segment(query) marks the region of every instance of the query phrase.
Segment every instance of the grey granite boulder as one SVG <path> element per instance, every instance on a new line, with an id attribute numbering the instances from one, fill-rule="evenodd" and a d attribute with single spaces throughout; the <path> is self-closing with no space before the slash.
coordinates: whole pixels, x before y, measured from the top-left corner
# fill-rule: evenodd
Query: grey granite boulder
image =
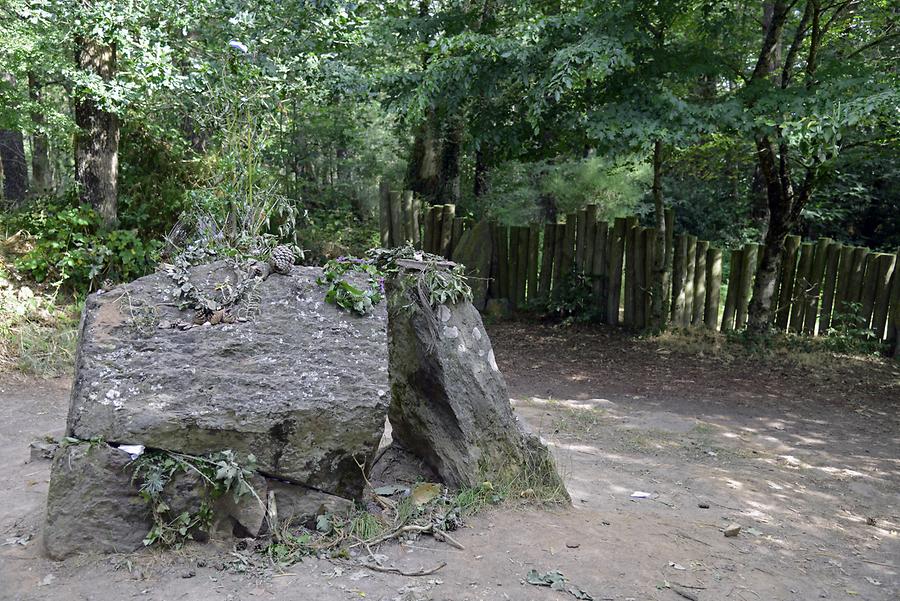
<path id="1" fill-rule="evenodd" d="M 381 438 L 388 399 L 385 305 L 381 304 L 372 315 L 360 317 L 324 302 L 325 290 L 315 282 L 322 269 L 296 266 L 289 275 L 274 274 L 253 281 L 252 310 L 194 325 L 194 311 L 180 310 L 172 294 L 174 279 L 162 271 L 105 292 L 90 295 L 85 304 L 66 434 L 81 439 L 100 437 L 111 443 L 135 444 L 199 455 L 232 448 L 239 458 L 254 453 L 260 473 L 341 496 L 357 497 L 366 483 L 358 463 L 368 465 Z M 189 282 L 209 298 L 224 298 L 246 285 L 249 275 L 229 262 L 220 261 L 191 268 Z"/>
<path id="2" fill-rule="evenodd" d="M 419 292 L 401 288 L 410 285 L 405 275 L 416 269 L 410 268 L 389 282 L 389 320 L 388 339 L 392 401 L 389 416 L 394 441 L 424 460 L 449 487 L 460 488 L 477 486 L 486 480 L 497 482 L 533 481 L 533 488 L 544 487 L 558 491 L 558 498 L 567 495 L 548 451 L 537 438 L 525 433 L 513 414 L 506 385 L 495 360 L 494 353 L 478 312 L 469 301 L 431 307 Z"/>

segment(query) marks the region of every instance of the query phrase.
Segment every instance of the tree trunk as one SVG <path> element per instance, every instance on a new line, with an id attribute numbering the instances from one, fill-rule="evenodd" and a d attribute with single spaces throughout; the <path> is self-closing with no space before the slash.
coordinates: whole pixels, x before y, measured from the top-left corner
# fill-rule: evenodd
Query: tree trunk
<path id="1" fill-rule="evenodd" d="M 484 143 L 482 143 L 475 152 L 475 168 L 473 188 L 473 194 L 477 199 L 488 194 L 490 190 L 489 167 L 487 159 L 487 153 L 484 147 Z"/>
<path id="2" fill-rule="evenodd" d="M 405 181 L 405 188 L 413 191 L 431 204 L 437 204 L 438 200 L 437 196 L 439 179 L 438 153 L 438 140 L 436 134 L 436 119 L 435 110 L 431 108 L 425 121 L 414 131 L 414 140 L 407 166 Z"/>
<path id="3" fill-rule="evenodd" d="M 24 140 L 21 130 L 0 130 L 0 165 L 2 165 L 3 183 L 3 196 L 7 205 L 13 208 L 19 207 L 26 198 L 28 179 L 27 166 L 24 148 Z"/>
<path id="4" fill-rule="evenodd" d="M 652 194 L 654 202 L 655 218 L 655 241 L 653 245 L 652 270 L 652 279 L 650 283 L 651 301 L 651 310 L 649 326 L 653 331 L 660 331 L 665 328 L 668 311 L 664 283 L 669 280 L 671 260 L 671 249 L 667 248 L 666 241 L 667 236 L 664 201 L 662 187 L 662 143 L 659 139 L 654 142 L 653 161 L 653 175 Z"/>
<path id="5" fill-rule="evenodd" d="M 440 201 L 445 204 L 458 204 L 461 195 L 460 182 L 460 159 L 463 129 L 462 120 L 457 116 L 448 120 L 441 148 L 441 159 L 440 182 L 438 194 Z"/>
<path id="6" fill-rule="evenodd" d="M 112 227 L 117 223 L 117 187 L 119 124 L 116 115 L 103 109 L 96 99 L 84 93 L 75 100 L 75 120 L 79 130 L 75 142 L 75 168 L 80 200 L 90 205 L 96 210 L 105 226 Z M 76 44 L 76 62 L 81 69 L 100 76 L 107 82 L 113 77 L 116 66 L 116 48 L 93 40 L 77 39 Z"/>
<path id="7" fill-rule="evenodd" d="M 792 183 L 787 146 L 782 146 L 778 151 L 770 140 L 764 136 L 757 139 L 757 153 L 760 167 L 766 182 L 766 192 L 770 217 L 762 253 L 753 287 L 753 294 L 748 313 L 748 328 L 758 334 L 768 331 L 771 321 L 773 298 L 786 236 L 788 235 L 798 219 L 800 211 L 807 200 L 812 182 L 812 169 L 807 171 L 799 190 L 795 190 Z"/>
<path id="8" fill-rule="evenodd" d="M 32 178 L 31 193 L 36 196 L 51 194 L 53 190 L 53 186 L 48 138 L 44 129 L 45 119 L 40 107 L 41 97 L 41 87 L 33 73 L 29 73 L 28 78 L 30 100 L 39 108 L 30 113 L 34 129 L 31 140 L 32 144 Z"/>

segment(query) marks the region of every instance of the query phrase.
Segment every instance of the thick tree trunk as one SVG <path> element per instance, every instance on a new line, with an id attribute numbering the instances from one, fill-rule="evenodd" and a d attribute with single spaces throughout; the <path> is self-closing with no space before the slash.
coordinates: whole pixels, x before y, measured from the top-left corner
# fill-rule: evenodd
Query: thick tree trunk
<path id="1" fill-rule="evenodd" d="M 28 179 L 27 166 L 24 149 L 24 140 L 21 130 L 0 130 L 0 164 L 2 164 L 3 186 L 3 197 L 7 205 L 13 208 L 19 207 L 26 198 Z"/>
<path id="2" fill-rule="evenodd" d="M 117 188 L 119 125 L 116 115 L 103 109 L 94 97 L 82 95 L 75 100 L 75 120 L 79 130 L 75 142 L 75 159 L 76 177 L 81 201 L 91 205 L 100 216 L 105 226 L 112 227 L 117 223 Z M 102 44 L 92 40 L 79 39 L 76 43 L 76 62 L 81 69 L 99 75 L 106 81 L 113 77 L 116 66 L 116 54 L 114 46 Z"/>
<path id="3" fill-rule="evenodd" d="M 32 112 L 31 117 L 34 128 L 31 138 L 32 148 L 32 180 L 31 191 L 32 195 L 39 196 L 53 193 L 53 185 L 48 138 L 44 130 L 45 120 L 43 113 L 39 109 Z M 39 107 L 41 100 L 41 91 L 40 84 L 33 74 L 29 73 L 28 79 L 29 87 L 29 95 L 32 102 Z"/>
<path id="4" fill-rule="evenodd" d="M 461 194 L 460 181 L 460 159 L 463 129 L 462 121 L 458 116 L 448 120 L 441 148 L 441 159 L 440 182 L 438 194 L 441 202 L 445 204 L 458 204 Z"/>
<path id="5" fill-rule="evenodd" d="M 748 314 L 748 329 L 761 334 L 769 330 L 775 286 L 778 277 L 785 238 L 797 222 L 799 215 L 809 196 L 813 180 L 813 170 L 808 169 L 799 188 L 795 190 L 791 177 L 789 153 L 787 146 L 776 147 L 768 138 L 763 136 L 757 139 L 757 151 L 760 169 L 766 182 L 766 194 L 768 201 L 769 221 L 762 252 L 753 287 L 753 293 Z"/>
<path id="6" fill-rule="evenodd" d="M 652 279 L 650 283 L 651 299 L 651 312 L 649 325 L 652 330 L 660 331 L 665 328 L 668 311 L 666 304 L 665 282 L 670 281 L 671 249 L 667 248 L 666 242 L 667 236 L 664 201 L 662 187 L 662 142 L 658 140 L 654 142 L 653 161 L 653 175 L 652 194 L 654 202 L 655 218 L 655 243 L 653 248 L 652 267 Z"/>
<path id="7" fill-rule="evenodd" d="M 438 201 L 439 175 L 439 141 L 436 135 L 436 116 L 433 107 L 429 112 L 427 118 L 416 130 L 414 134 L 414 140 L 407 166 L 405 181 L 405 188 L 413 191 L 428 202 L 435 205 Z"/>

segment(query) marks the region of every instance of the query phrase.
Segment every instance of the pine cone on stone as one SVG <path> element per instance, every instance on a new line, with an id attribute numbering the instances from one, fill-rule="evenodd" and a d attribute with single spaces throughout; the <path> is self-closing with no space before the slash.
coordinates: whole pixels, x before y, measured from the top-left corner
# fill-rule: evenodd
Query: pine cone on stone
<path id="1" fill-rule="evenodd" d="M 285 275 L 290 273 L 295 261 L 295 257 L 293 252 L 290 247 L 283 245 L 279 245 L 274 248 L 271 253 L 269 262 L 271 267 L 274 272 Z"/>

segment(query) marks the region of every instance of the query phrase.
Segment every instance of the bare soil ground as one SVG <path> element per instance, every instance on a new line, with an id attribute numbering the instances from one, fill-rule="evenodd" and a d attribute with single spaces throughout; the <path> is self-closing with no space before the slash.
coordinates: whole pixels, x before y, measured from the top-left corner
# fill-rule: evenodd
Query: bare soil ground
<path id="1" fill-rule="evenodd" d="M 56 563 L 40 556 L 40 536 L 49 469 L 47 461 L 28 462 L 28 442 L 46 433 L 62 434 L 67 406 L 68 380 L 37 381 L 0 373 L 0 599 L 189 600 L 273 599 L 298 600 L 468 600 L 565 601 L 574 595 L 524 583 L 528 570 L 558 571 L 597 600 L 773 601 L 818 599 L 884 601 L 900 599 L 900 371 L 897 361 L 817 360 L 801 357 L 758 358 L 709 356 L 667 340 L 633 340 L 609 328 L 565 328 L 507 322 L 489 328 L 519 416 L 552 445 L 572 495 L 573 506 L 551 510 L 505 506 L 480 513 L 455 535 L 465 551 L 429 539 L 381 546 L 389 564 L 410 570 L 448 564 L 433 575 L 415 578 L 373 572 L 344 561 L 307 560 L 281 573 L 250 552 L 214 546 L 194 546 L 178 552 L 146 551 L 128 556 L 86 556 Z M 726 539 L 722 530 L 733 522 L 743 526 L 739 536 Z M 650 492 L 650 499 L 632 499 L 634 491 Z"/>

